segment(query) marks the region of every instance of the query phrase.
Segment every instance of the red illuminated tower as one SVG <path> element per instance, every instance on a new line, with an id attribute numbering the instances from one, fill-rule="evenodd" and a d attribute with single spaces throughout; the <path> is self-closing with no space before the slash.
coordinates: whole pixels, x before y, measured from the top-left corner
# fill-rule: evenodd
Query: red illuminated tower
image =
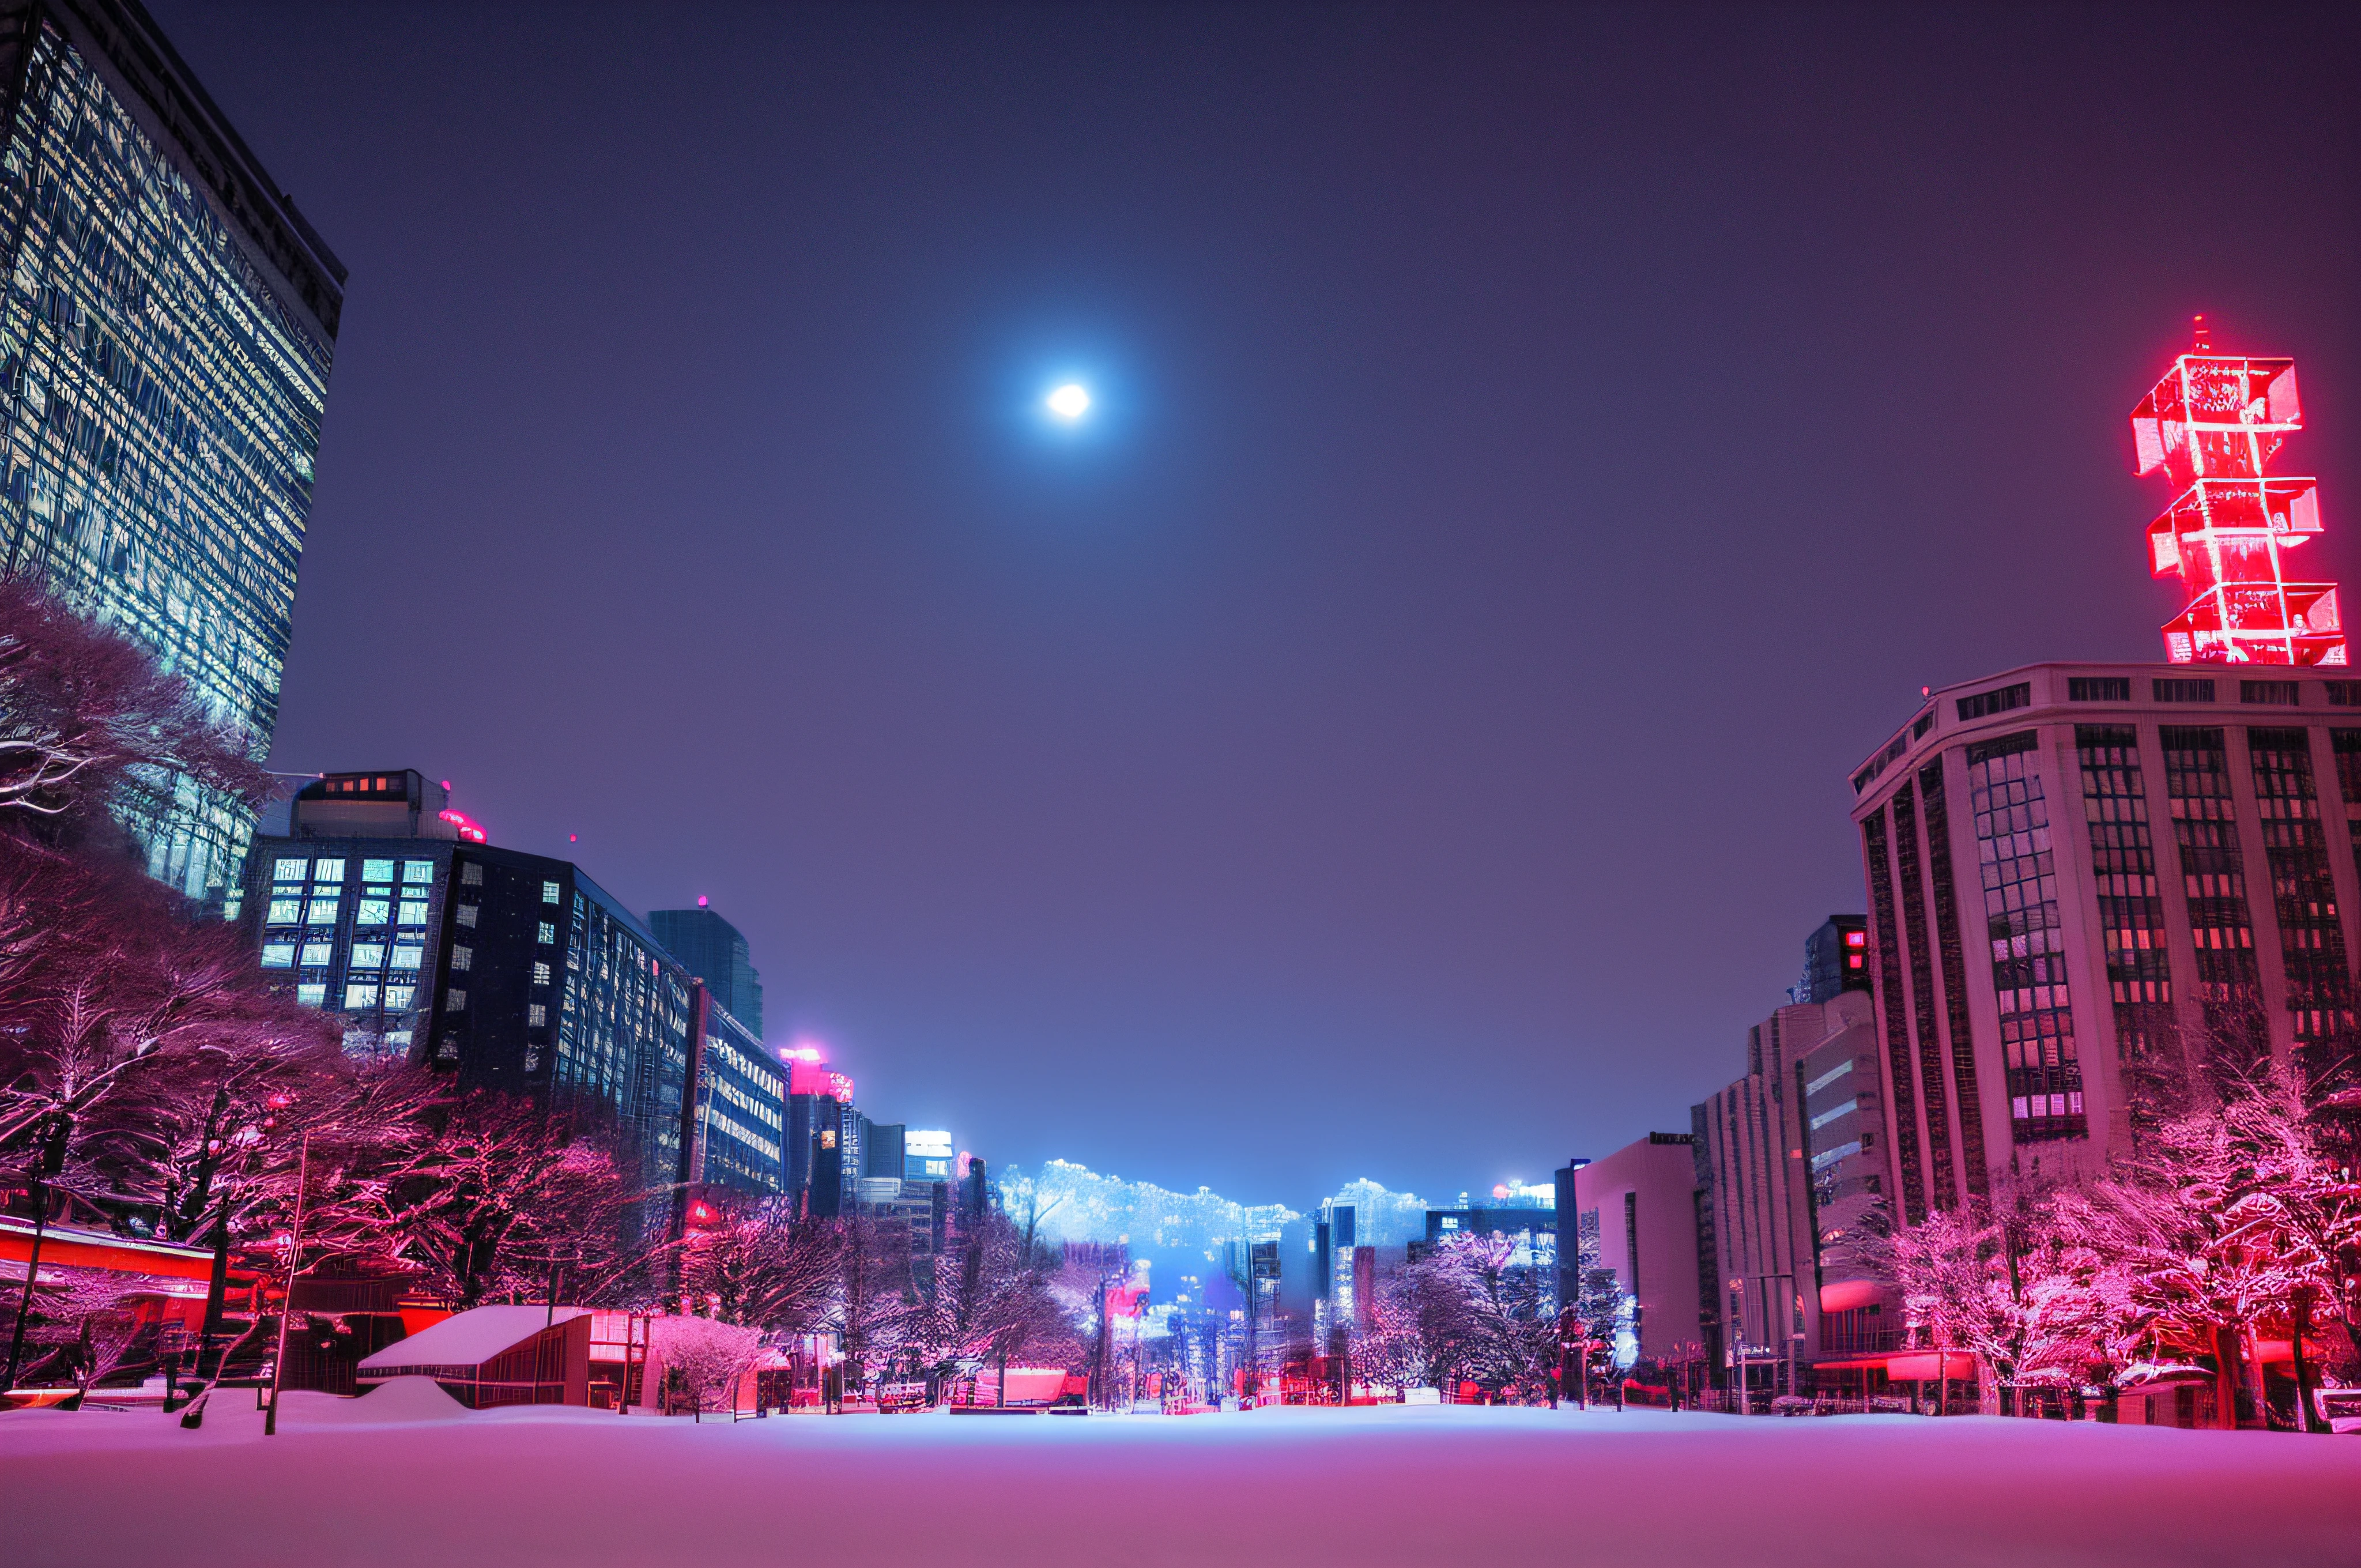
<path id="1" fill-rule="evenodd" d="M 2154 576 L 2179 574 L 2190 597 L 2185 609 L 2162 629 L 2170 662 L 2346 665 L 2335 584 L 2288 581 L 2283 554 L 2322 531 L 2314 478 L 2267 476 L 2266 470 L 2287 434 L 2302 427 L 2293 360 L 2215 355 L 2209 347 L 2200 316 L 2195 347 L 2179 358 L 2131 415 L 2142 475 L 2162 466 L 2180 493 L 2148 529 Z"/>

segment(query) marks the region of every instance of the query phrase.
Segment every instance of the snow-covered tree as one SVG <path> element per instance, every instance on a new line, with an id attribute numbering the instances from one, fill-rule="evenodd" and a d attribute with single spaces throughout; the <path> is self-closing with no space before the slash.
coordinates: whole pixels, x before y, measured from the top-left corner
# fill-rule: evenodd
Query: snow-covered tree
<path id="1" fill-rule="evenodd" d="M 725 1214 L 720 1224 L 687 1237 L 680 1252 L 681 1288 L 693 1308 L 722 1321 L 774 1332 L 800 1333 L 817 1331 L 827 1321 L 840 1275 L 845 1235 L 837 1224 L 800 1216 L 787 1199 L 774 1198 L 748 1203 Z"/>
<path id="2" fill-rule="evenodd" d="M 215 722 L 183 679 L 164 674 L 150 655 L 126 636 L 80 617 L 28 576 L 0 576 L 0 815 L 12 832 L 56 846 L 119 839 L 113 814 L 151 821 L 170 806 L 173 777 L 187 776 L 215 791 L 259 804 L 272 782 L 237 735 Z"/>
<path id="3" fill-rule="evenodd" d="M 763 1334 L 757 1329 L 699 1317 L 666 1317 L 653 1323 L 653 1352 L 661 1359 L 669 1397 L 675 1401 L 686 1403 L 698 1420 L 706 1410 L 727 1408 L 732 1389 L 744 1374 L 755 1366 L 763 1353 Z"/>

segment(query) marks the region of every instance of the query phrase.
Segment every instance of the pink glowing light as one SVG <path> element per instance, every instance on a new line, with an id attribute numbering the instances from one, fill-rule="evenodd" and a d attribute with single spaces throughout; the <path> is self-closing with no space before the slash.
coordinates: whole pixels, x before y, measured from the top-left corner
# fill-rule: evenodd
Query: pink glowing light
<path id="1" fill-rule="evenodd" d="M 486 830 L 463 813 L 453 809 L 445 809 L 438 814 L 441 820 L 451 824 L 462 840 L 480 844 L 489 842 Z"/>
<path id="2" fill-rule="evenodd" d="M 2179 576 L 2190 596 L 2183 611 L 2162 628 L 2169 662 L 2343 666 L 2348 663 L 2335 584 L 2289 581 L 2282 554 L 2322 532 L 2315 479 L 2268 475 L 2267 469 L 2287 436 L 2303 427 L 2293 359 L 2215 355 L 2200 316 L 2195 349 L 2180 356 L 2130 416 L 2141 475 L 2162 469 L 2180 493 L 2148 529 L 2152 574 Z"/>

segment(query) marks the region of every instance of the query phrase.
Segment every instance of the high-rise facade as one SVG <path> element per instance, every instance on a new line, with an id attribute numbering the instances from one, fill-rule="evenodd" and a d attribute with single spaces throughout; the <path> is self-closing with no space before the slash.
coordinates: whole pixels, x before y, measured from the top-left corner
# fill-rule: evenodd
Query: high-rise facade
<path id="1" fill-rule="evenodd" d="M 1866 961 L 1866 917 L 1859 915 L 1834 915 L 1806 938 L 1804 981 L 1790 1000 L 1817 1004 L 1826 1003 L 1845 991 L 1870 991 L 1871 982 Z"/>
<path id="2" fill-rule="evenodd" d="M 1897 1343 L 1898 1305 L 1860 1255 L 1859 1244 L 1885 1211 L 1890 1185 L 1873 1002 L 1864 990 L 1839 990 L 1828 1003 L 1784 1006 L 1748 1033 L 1748 1073 L 1691 1111 L 1702 1327 L 1707 1359 L 1719 1382 L 1747 1362 L 1755 1386 L 1780 1390 L 1806 1365 L 1867 1370 Z"/>
<path id="3" fill-rule="evenodd" d="M 145 644 L 262 758 L 274 725 L 346 270 L 260 165 L 136 0 L 33 0 L 0 9 L 0 72 L 7 138 L 0 172 L 0 567 L 41 576 L 70 605 Z M 135 823 L 154 874 L 198 900 L 234 900 L 255 823 L 244 808 L 181 779 L 161 820 Z"/>
<path id="4" fill-rule="evenodd" d="M 734 926 L 702 903 L 697 908 L 651 911 L 647 923 L 658 939 L 693 974 L 700 978 L 731 1016 L 759 1038 L 763 1035 L 761 978 L 752 963 L 749 945 Z"/>
<path id="5" fill-rule="evenodd" d="M 2300 1067 L 2320 1097 L 2355 1082 L 2356 905 L 2361 894 L 2361 682 L 2246 666 L 2037 664 L 1938 692 L 1853 778 L 1870 899 L 1883 1078 L 1900 1215 L 1907 1223 L 1977 1193 L 2011 1168 L 2086 1175 L 2131 1146 L 2136 1100 L 2170 1095 L 2191 1072 L 2250 1071 L 2267 1059 Z"/>

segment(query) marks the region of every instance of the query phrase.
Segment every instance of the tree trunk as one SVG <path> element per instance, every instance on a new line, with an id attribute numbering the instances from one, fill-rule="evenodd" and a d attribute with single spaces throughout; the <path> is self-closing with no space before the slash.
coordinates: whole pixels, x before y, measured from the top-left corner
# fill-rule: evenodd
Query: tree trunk
<path id="1" fill-rule="evenodd" d="M 2216 1424 L 2222 1431 L 2237 1430 L 2236 1394 L 2240 1364 L 2240 1335 L 2235 1328 L 2216 1327 L 2213 1332 L 2215 1359 L 2217 1363 L 2215 1387 L 2217 1402 Z"/>

